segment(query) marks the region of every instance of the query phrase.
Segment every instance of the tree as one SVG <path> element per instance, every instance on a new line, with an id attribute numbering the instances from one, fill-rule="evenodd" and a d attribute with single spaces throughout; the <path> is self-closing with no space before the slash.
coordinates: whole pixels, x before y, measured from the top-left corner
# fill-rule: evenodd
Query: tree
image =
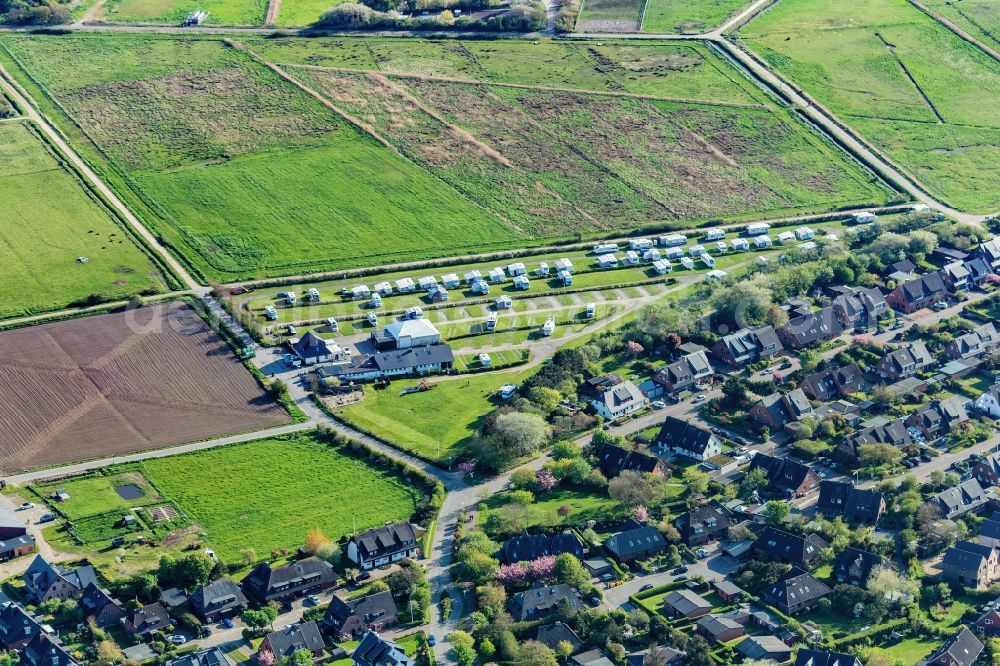
<path id="1" fill-rule="evenodd" d="M 684 471 L 682 477 L 688 488 L 690 495 L 697 495 L 703 494 L 707 491 L 709 483 L 709 477 L 707 473 L 700 471 L 696 466 L 691 466 Z"/>
<path id="2" fill-rule="evenodd" d="M 480 642 L 478 651 L 484 660 L 489 660 L 495 655 L 496 649 L 492 641 L 488 638 L 483 638 Z"/>
<path id="3" fill-rule="evenodd" d="M 112 640 L 106 639 L 97 644 L 97 664 L 106 665 L 114 664 L 122 660 L 123 654 L 118 645 Z"/>
<path id="4" fill-rule="evenodd" d="M 536 482 L 540 491 L 547 492 L 553 489 L 557 484 L 557 480 L 549 469 L 540 469 L 536 475 Z"/>
<path id="5" fill-rule="evenodd" d="M 771 500 L 766 503 L 763 512 L 767 524 L 780 527 L 784 525 L 790 514 L 790 508 L 787 503 L 779 500 Z"/>
<path id="6" fill-rule="evenodd" d="M 777 330 L 783 327 L 788 323 L 789 319 L 787 312 L 777 305 L 771 305 L 768 309 L 767 313 L 765 316 L 765 323 Z"/>
<path id="7" fill-rule="evenodd" d="M 753 282 L 743 281 L 738 282 L 727 288 L 716 290 L 712 295 L 710 303 L 715 316 L 719 321 L 732 324 L 739 328 L 761 325 L 772 303 L 772 294 L 769 289 Z"/>
<path id="8" fill-rule="evenodd" d="M 688 642 L 686 651 L 687 655 L 684 662 L 686 666 L 715 666 L 715 663 L 710 654 L 708 643 L 701 636 L 695 635 Z"/>
<path id="9" fill-rule="evenodd" d="M 767 486 L 768 482 L 766 473 L 762 468 L 757 468 L 750 471 L 740 484 L 739 496 L 744 499 L 749 498 L 755 492 Z"/>
<path id="10" fill-rule="evenodd" d="M 637 342 L 633 341 L 628 341 L 625 346 L 627 352 L 630 357 L 634 359 L 645 352 L 645 348 Z"/>
<path id="11" fill-rule="evenodd" d="M 256 658 L 257 663 L 261 666 L 273 666 L 276 660 L 274 653 L 267 649 L 263 649 L 258 652 Z"/>
<path id="12" fill-rule="evenodd" d="M 477 443 L 480 450 L 479 458 L 487 465 L 495 469 L 501 469 L 520 457 L 535 453 L 551 436 L 551 429 L 540 416 L 521 412 L 501 413 L 493 422 L 492 426 L 484 437 L 480 437 Z"/>
<path id="13" fill-rule="evenodd" d="M 905 597 L 913 599 L 917 597 L 920 587 L 918 583 L 898 573 L 890 567 L 877 566 L 873 571 L 867 583 L 867 589 L 883 598 L 898 601 Z"/>
<path id="14" fill-rule="evenodd" d="M 729 376 L 722 385 L 722 391 L 727 400 L 730 404 L 739 405 L 744 404 L 748 399 L 749 387 L 746 379 L 738 376 Z"/>
<path id="15" fill-rule="evenodd" d="M 319 549 L 330 541 L 317 526 L 308 530 L 305 542 L 304 547 L 307 552 L 314 555 L 319 551 Z"/>
<path id="16" fill-rule="evenodd" d="M 187 590 L 193 590 L 203 585 L 208 581 L 216 563 L 212 558 L 202 552 L 193 552 L 176 559 L 172 555 L 168 554 L 161 557 L 159 565 L 158 578 L 161 588 L 176 587 Z"/>
<path id="17" fill-rule="evenodd" d="M 444 26 L 452 26 L 455 22 L 455 18 L 453 12 L 450 10 L 446 9 L 441 11 L 438 18 L 439 23 Z"/>
<path id="18" fill-rule="evenodd" d="M 242 613 L 241 618 L 243 624 L 256 634 L 263 634 L 272 624 L 277 617 L 277 610 L 270 606 L 266 606 L 259 609 L 248 609 Z"/>
<path id="19" fill-rule="evenodd" d="M 664 520 L 657 525 L 657 529 L 668 543 L 675 544 L 681 540 L 681 535 L 675 526 L 668 521 Z"/>
<path id="20" fill-rule="evenodd" d="M 608 492 L 611 498 L 619 502 L 625 507 L 630 509 L 641 504 L 658 499 L 663 482 L 650 475 L 645 475 L 633 470 L 625 470 L 609 483 Z"/>
<path id="21" fill-rule="evenodd" d="M 473 666 L 476 660 L 476 653 L 474 647 L 474 640 L 470 634 L 460 630 L 452 631 L 448 636 L 448 640 L 452 645 L 452 649 L 456 662 L 461 666 Z"/>
<path id="22" fill-rule="evenodd" d="M 313 666 L 313 656 L 311 651 L 305 648 L 294 650 L 291 661 L 295 666 Z"/>
<path id="23" fill-rule="evenodd" d="M 532 489 L 536 480 L 536 475 L 533 470 L 526 468 L 520 468 L 513 471 L 510 475 L 510 482 L 516 487 L 520 489 Z"/>
<path id="24" fill-rule="evenodd" d="M 645 523 L 649 517 L 649 513 L 647 509 L 644 505 L 639 505 L 634 508 L 633 513 L 633 519 L 640 523 Z"/>
<path id="25" fill-rule="evenodd" d="M 896 465 L 902 458 L 902 451 L 896 447 L 890 444 L 866 444 L 858 447 L 859 455 L 859 461 L 864 465 Z"/>
<path id="26" fill-rule="evenodd" d="M 589 575 L 580 562 L 572 553 L 564 553 L 556 557 L 554 571 L 556 582 L 568 585 L 574 588 L 579 588 L 585 585 L 589 580 Z"/>
<path id="27" fill-rule="evenodd" d="M 545 645 L 537 641 L 527 641 L 521 645 L 517 657 L 514 661 L 516 666 L 559 666 L 554 652 Z"/>
<path id="28" fill-rule="evenodd" d="M 528 390 L 528 398 L 547 412 L 556 409 L 562 397 L 559 391 L 552 388 L 541 386 L 535 386 Z"/>

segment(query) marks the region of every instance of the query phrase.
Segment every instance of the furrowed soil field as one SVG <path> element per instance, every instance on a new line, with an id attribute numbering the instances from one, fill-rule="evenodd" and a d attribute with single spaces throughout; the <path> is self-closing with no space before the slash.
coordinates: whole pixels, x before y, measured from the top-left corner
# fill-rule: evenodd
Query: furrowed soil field
<path id="1" fill-rule="evenodd" d="M 38 136 L 28 122 L 11 121 L 0 124 L 0 207 L 4 212 L 0 229 L 0 263 L 3 267 L 3 279 L 0 283 L 0 318 L 21 316 L 62 308 L 76 302 L 95 302 L 126 299 L 135 294 L 152 294 L 164 291 L 166 286 L 162 275 L 153 262 L 125 228 L 119 225 L 102 203 L 90 194 L 57 154 Z"/>
<path id="2" fill-rule="evenodd" d="M 904 0 L 782 0 L 742 30 L 742 39 L 774 67 L 798 84 L 951 205 L 967 210 L 994 212 L 1000 205 L 1000 175 L 995 168 L 1000 158 L 1000 64 L 976 46 L 968 43 Z"/>
<path id="3" fill-rule="evenodd" d="M 263 558 L 273 549 L 300 547 L 309 529 L 319 527 L 334 542 L 343 535 L 411 517 L 424 497 L 424 489 L 346 449 L 328 446 L 310 432 L 216 448 L 193 453 L 145 461 L 140 467 L 146 477 L 208 533 L 208 541 L 224 561 L 238 562 L 243 549 L 253 549 Z"/>
<path id="4" fill-rule="evenodd" d="M 706 32 L 714 28 L 748 4 L 748 0 L 648 0 L 642 27 L 644 32 L 693 34 Z"/>
<path id="5" fill-rule="evenodd" d="M 0 333 L 0 426 L 5 434 L 0 446 L 0 472 L 6 473 L 132 452 L 288 423 L 288 415 L 264 393 L 252 376 L 242 367 L 224 341 L 186 305 L 175 303 L 120 313 L 81 318 Z"/>

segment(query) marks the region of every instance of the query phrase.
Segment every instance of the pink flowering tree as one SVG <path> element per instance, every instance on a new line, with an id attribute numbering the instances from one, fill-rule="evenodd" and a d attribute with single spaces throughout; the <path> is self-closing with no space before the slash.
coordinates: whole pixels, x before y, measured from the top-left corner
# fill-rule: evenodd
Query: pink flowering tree
<path id="1" fill-rule="evenodd" d="M 462 475 L 467 475 L 471 474 L 475 471 L 477 460 L 473 459 L 473 460 L 463 462 L 458 464 L 458 469 Z"/>
<path id="2" fill-rule="evenodd" d="M 556 557 L 551 555 L 539 557 L 530 563 L 530 569 L 531 577 L 536 580 L 545 580 L 554 577 L 556 561 Z"/>
<path id="3" fill-rule="evenodd" d="M 635 507 L 633 513 L 633 517 L 637 522 L 644 523 L 648 520 L 649 516 L 648 510 L 644 505 L 639 505 Z"/>
<path id="4" fill-rule="evenodd" d="M 274 653 L 269 650 L 265 649 L 258 652 L 256 659 L 257 663 L 261 666 L 272 666 L 275 662 L 275 657 Z"/>
<path id="5" fill-rule="evenodd" d="M 511 564 L 509 565 L 501 565 L 495 575 L 496 580 L 504 585 L 521 585 L 527 582 L 528 579 L 529 569 L 519 564 Z"/>
<path id="6" fill-rule="evenodd" d="M 549 469 L 540 469 L 536 475 L 536 481 L 539 489 L 543 492 L 547 492 L 553 489 L 557 484 L 557 480 Z"/>
<path id="7" fill-rule="evenodd" d="M 635 358 L 644 353 L 645 349 L 640 343 L 633 341 L 628 341 L 625 346 L 627 352 L 631 357 Z"/>
<path id="8" fill-rule="evenodd" d="M 1000 275 L 994 273 L 990 273 L 986 278 L 986 282 L 989 284 L 1000 284 Z"/>

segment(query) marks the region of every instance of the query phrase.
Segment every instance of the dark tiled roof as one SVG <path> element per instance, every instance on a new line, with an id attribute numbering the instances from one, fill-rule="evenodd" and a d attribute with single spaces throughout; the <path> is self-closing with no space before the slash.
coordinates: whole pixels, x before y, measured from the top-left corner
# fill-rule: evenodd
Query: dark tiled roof
<path id="1" fill-rule="evenodd" d="M 287 628 L 268 634 L 265 640 L 269 643 L 276 656 L 290 656 L 297 650 L 304 649 L 314 653 L 324 649 L 324 641 L 315 620 L 293 625 Z"/>
<path id="2" fill-rule="evenodd" d="M 770 526 L 766 526 L 759 530 L 753 548 L 759 555 L 779 561 L 783 559 L 799 565 L 805 566 L 818 557 L 821 549 L 827 546 L 826 542 L 817 535 L 813 534 L 806 537 L 793 534 Z"/>
<path id="3" fill-rule="evenodd" d="M 351 540 L 357 543 L 360 552 L 365 560 L 374 559 L 381 556 L 393 554 L 402 551 L 409 550 L 416 547 L 416 535 L 413 527 L 409 522 L 403 521 L 386 526 L 378 527 L 356 535 Z"/>
<path id="4" fill-rule="evenodd" d="M 44 633 L 38 633 L 21 652 L 20 666 L 74 666 L 78 663 L 66 652 L 57 640 Z"/>
<path id="5" fill-rule="evenodd" d="M 867 522 L 874 522 L 879 518 L 883 500 L 883 496 L 878 490 L 854 488 L 853 483 L 823 480 L 820 483 L 820 491 L 817 508 L 826 518 L 833 519 L 839 515 L 849 514 L 850 516 L 863 515 Z"/>
<path id="6" fill-rule="evenodd" d="M 207 614 L 246 605 L 247 600 L 241 589 L 230 578 L 221 578 L 207 584 L 200 588 L 192 595 L 190 600 L 193 607 L 200 612 Z"/>
<path id="7" fill-rule="evenodd" d="M 629 521 L 623 530 L 611 536 L 604 542 L 604 546 L 618 559 L 666 547 L 666 541 L 660 532 L 652 527 Z"/>
<path id="8" fill-rule="evenodd" d="M 984 645 L 968 628 L 963 626 L 959 633 L 944 643 L 928 660 L 928 664 L 954 664 L 958 666 L 972 666 L 984 649 Z"/>
<path id="9" fill-rule="evenodd" d="M 691 421 L 677 418 L 673 416 L 667 416 L 656 438 L 657 445 L 673 449 L 678 449 L 689 452 L 697 456 L 701 456 L 717 438 L 712 432 L 699 426 Z"/>
<path id="10" fill-rule="evenodd" d="M 257 566 L 243 581 L 244 586 L 257 591 L 263 596 L 273 593 L 278 588 L 293 588 L 305 584 L 307 580 L 314 580 L 318 582 L 332 582 L 335 577 L 332 567 L 326 562 L 316 557 L 309 557 L 280 567 L 272 568 L 269 563 L 263 563 Z"/>
<path id="11" fill-rule="evenodd" d="M 508 602 L 508 607 L 513 617 L 520 621 L 542 617 L 556 611 L 560 603 L 567 603 L 571 608 L 579 610 L 583 607 L 575 591 L 567 585 L 563 584 L 535 587 L 512 596 Z"/>
<path id="12" fill-rule="evenodd" d="M 796 656 L 796 660 L 793 666 L 860 666 L 861 662 L 856 656 L 842 653 L 812 650 L 808 648 L 800 648 Z"/>
<path id="13" fill-rule="evenodd" d="M 359 616 L 363 619 L 366 626 L 376 624 L 393 622 L 397 615 L 396 606 L 390 591 L 382 591 L 353 600 L 345 601 L 334 595 L 324 617 L 324 621 L 333 628 L 338 629 L 352 616 Z"/>
<path id="14" fill-rule="evenodd" d="M 38 620 L 17 604 L 10 601 L 0 605 L 0 650 L 4 646 L 10 646 L 32 638 L 42 631 Z"/>
<path id="15" fill-rule="evenodd" d="M 582 646 L 582 641 L 570 627 L 562 622 L 555 622 L 555 623 L 538 627 L 535 635 L 535 639 L 553 649 L 557 647 L 560 642 L 567 642 L 571 644 L 574 652 Z"/>
<path id="16" fill-rule="evenodd" d="M 793 569 L 778 582 L 764 592 L 764 597 L 775 606 L 787 608 L 800 604 L 814 602 L 830 593 L 830 588 L 816 579 L 810 574 L 793 566 Z"/>
<path id="17" fill-rule="evenodd" d="M 868 581 L 876 567 L 885 566 L 885 561 L 881 556 L 852 547 L 847 547 L 835 559 L 832 571 L 832 577 L 836 580 L 858 580 L 864 583 Z"/>
<path id="18" fill-rule="evenodd" d="M 799 489 L 813 473 L 809 466 L 789 459 L 773 457 L 759 452 L 752 460 L 748 474 L 757 469 L 763 470 L 767 477 L 769 488 L 774 492 L 791 493 Z"/>
<path id="19" fill-rule="evenodd" d="M 414 666 L 414 662 L 399 645 L 390 640 L 381 638 L 374 632 L 369 631 L 364 636 L 352 655 L 355 666 Z"/>
<path id="20" fill-rule="evenodd" d="M 659 465 L 660 461 L 657 457 L 648 455 L 643 453 L 609 444 L 603 444 L 597 452 L 598 464 L 601 471 L 607 478 L 614 478 L 624 471 L 629 470 L 645 473 L 653 472 Z"/>
<path id="21" fill-rule="evenodd" d="M 546 555 L 560 555 L 566 553 L 574 554 L 578 559 L 583 559 L 583 547 L 579 539 L 571 532 L 566 532 L 551 536 L 540 534 L 530 534 L 526 533 L 513 537 L 504 542 L 502 549 L 503 559 L 505 563 L 511 564 L 522 561 L 530 561 Z"/>
<path id="22" fill-rule="evenodd" d="M 167 663 L 167 666 L 232 666 L 232 663 L 222 650 L 217 647 L 212 647 L 188 654 L 171 661 Z"/>

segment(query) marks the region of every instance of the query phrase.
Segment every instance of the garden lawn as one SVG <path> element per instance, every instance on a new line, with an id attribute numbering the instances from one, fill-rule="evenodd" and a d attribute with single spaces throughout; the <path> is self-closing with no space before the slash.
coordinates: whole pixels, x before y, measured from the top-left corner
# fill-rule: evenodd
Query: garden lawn
<path id="1" fill-rule="evenodd" d="M 107 476 L 99 475 L 67 480 L 41 486 L 34 486 L 35 491 L 47 496 L 59 490 L 65 490 L 70 496 L 68 500 L 60 502 L 53 501 L 54 505 L 71 520 L 114 511 L 125 512 L 134 507 L 144 506 L 163 501 L 162 497 L 138 471 L 131 471 Z M 133 500 L 125 500 L 116 491 L 116 487 L 133 484 L 143 492 L 143 496 Z"/>
<path id="2" fill-rule="evenodd" d="M 242 550 L 253 549 L 262 557 L 274 549 L 301 547 L 309 528 L 320 528 L 333 542 L 347 534 L 410 517 L 423 495 L 419 487 L 409 485 L 401 478 L 343 450 L 330 447 L 320 442 L 313 433 L 304 433 L 146 461 L 141 465 L 147 477 L 207 532 L 207 541 L 225 562 L 239 561 Z"/>
<path id="3" fill-rule="evenodd" d="M 580 526 L 590 520 L 605 521 L 621 513 L 620 505 L 608 496 L 584 490 L 558 487 L 548 493 L 537 496 L 533 503 L 525 507 L 526 513 L 521 521 L 523 528 L 539 527 L 544 528 L 560 526 Z M 479 514 L 480 524 L 484 524 L 490 514 L 496 512 L 504 513 L 504 506 L 510 506 L 508 502 L 509 496 L 506 492 L 489 497 L 486 501 L 486 508 Z M 569 507 L 570 511 L 566 517 L 559 515 L 558 509 L 563 506 Z"/>
<path id="4" fill-rule="evenodd" d="M 432 390 L 400 396 L 401 389 L 419 384 L 416 380 L 396 381 L 386 388 L 377 390 L 369 386 L 365 386 L 365 397 L 361 402 L 344 409 L 337 414 L 345 421 L 398 447 L 437 462 L 449 464 L 476 432 L 482 419 L 502 402 L 495 393 L 505 384 L 518 384 L 532 372 L 500 372 L 465 378 L 434 380 Z"/>
<path id="5" fill-rule="evenodd" d="M 647 4 L 642 28 L 644 32 L 661 33 L 700 33 L 708 31 L 720 24 L 727 18 L 748 4 L 747 0 L 647 0 Z"/>
<path id="6" fill-rule="evenodd" d="M 916 177 L 933 192 L 959 208 L 993 213 L 1000 205 L 1000 173 L 988 167 L 1000 160 L 1000 116 L 994 111 L 1000 103 L 1000 64 L 979 48 L 963 40 L 905 0 L 782 0 L 740 31 L 744 42 L 775 68 L 794 81 Z"/>
<path id="7" fill-rule="evenodd" d="M 178 25 L 194 12 L 199 10 L 207 12 L 203 25 L 254 26 L 263 24 L 268 0 L 112 0 L 103 9 L 102 21 L 113 23 L 162 23 Z"/>
<path id="8" fill-rule="evenodd" d="M 28 123 L 14 120 L 0 124 L 0 210 L 0 263 L 3 267 L 3 278 L 0 282 L 0 318 L 22 316 L 63 308 L 77 301 L 96 302 L 125 299 L 140 293 L 160 293 L 166 287 L 162 274 L 132 236 L 84 186 L 77 176 L 66 169 L 63 160 L 39 137 Z"/>
<path id="9" fill-rule="evenodd" d="M 305 27 L 314 23 L 324 14 L 337 5 L 342 4 L 344 0 L 282 0 L 277 21 L 277 26 L 288 27 Z"/>

